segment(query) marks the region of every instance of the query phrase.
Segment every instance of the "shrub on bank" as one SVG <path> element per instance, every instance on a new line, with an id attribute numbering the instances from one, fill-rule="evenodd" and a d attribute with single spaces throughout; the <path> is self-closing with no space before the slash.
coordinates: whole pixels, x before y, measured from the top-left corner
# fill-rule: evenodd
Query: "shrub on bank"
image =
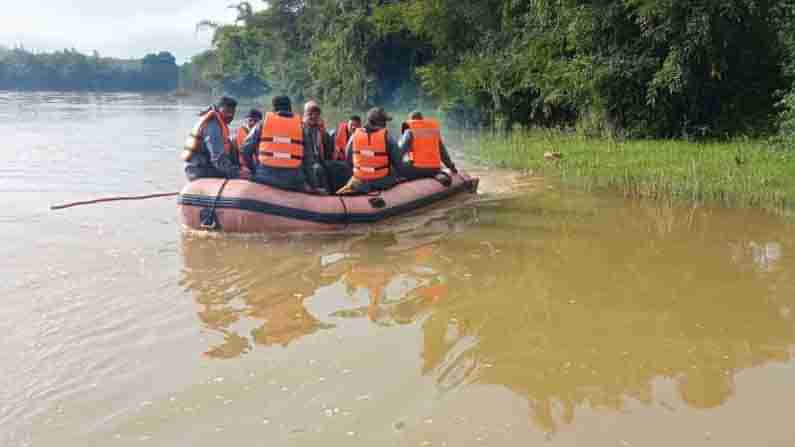
<path id="1" fill-rule="evenodd" d="M 667 198 L 715 202 L 731 206 L 749 206 L 778 209 L 795 207 L 795 151 L 778 150 L 765 140 L 739 138 L 724 142 L 696 142 L 680 140 L 624 140 L 590 137 L 557 130 L 530 130 L 507 133 L 493 133 L 465 138 L 464 151 L 487 164 L 509 168 L 526 169 L 545 175 L 556 176 L 565 182 L 584 189 L 612 189 L 632 197 Z"/>

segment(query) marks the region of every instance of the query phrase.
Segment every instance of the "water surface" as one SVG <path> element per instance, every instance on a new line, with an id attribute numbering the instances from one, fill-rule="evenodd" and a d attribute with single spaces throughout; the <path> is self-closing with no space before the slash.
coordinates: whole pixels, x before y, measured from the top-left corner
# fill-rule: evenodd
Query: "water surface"
<path id="1" fill-rule="evenodd" d="M 0 93 L 0 129 L 7 137 L 0 181 L 0 254 L 3 258 L 0 280 L 0 446 L 171 445 L 343 445 L 494 446 L 547 444 L 561 446 L 792 445 L 795 437 L 791 416 L 795 410 L 795 321 L 795 229 L 792 224 L 759 211 L 633 202 L 611 196 L 576 193 L 541 180 L 481 169 L 483 194 L 406 218 L 337 235 L 235 239 L 183 234 L 177 226 L 174 200 L 164 199 L 47 211 L 49 204 L 106 195 L 177 190 L 183 183 L 177 148 L 195 118 L 197 103 L 153 96 Z"/>

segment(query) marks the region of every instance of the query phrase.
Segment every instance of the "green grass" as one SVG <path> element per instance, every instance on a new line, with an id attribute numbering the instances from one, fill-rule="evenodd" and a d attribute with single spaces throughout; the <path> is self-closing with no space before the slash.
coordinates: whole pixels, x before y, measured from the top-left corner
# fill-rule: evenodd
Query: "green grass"
<path id="1" fill-rule="evenodd" d="M 564 182 L 587 190 L 606 189 L 617 191 L 629 197 L 668 198 L 702 202 L 715 202 L 730 206 L 747 206 L 778 210 L 792 209 L 795 205 L 795 152 L 776 149 L 763 140 L 737 139 L 731 141 L 698 143 L 680 140 L 633 140 L 621 141 L 568 134 L 558 131 L 527 130 L 505 134 L 480 134 L 474 137 L 465 137 L 463 144 L 464 152 L 489 165 L 528 170 L 546 176 L 557 176 Z M 544 152 L 561 153 L 561 159 L 556 161 L 544 160 Z"/>

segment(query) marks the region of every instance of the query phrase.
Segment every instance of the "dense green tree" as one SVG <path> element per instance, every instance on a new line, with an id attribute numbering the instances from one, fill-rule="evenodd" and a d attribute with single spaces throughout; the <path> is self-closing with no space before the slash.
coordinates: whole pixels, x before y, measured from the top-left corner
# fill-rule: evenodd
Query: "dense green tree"
<path id="1" fill-rule="evenodd" d="M 364 106 L 376 103 L 398 103 L 411 105 L 430 98 L 450 115 L 478 124 L 499 123 L 508 128 L 516 124 L 553 126 L 577 124 L 589 129 L 635 135 L 674 136 L 720 136 L 733 133 L 752 133 L 770 130 L 778 93 L 790 87 L 795 70 L 786 70 L 795 56 L 791 0 L 541 0 L 267 0 L 268 8 L 255 13 L 247 2 L 238 4 L 239 20 L 233 25 L 217 27 L 214 41 L 219 71 L 225 77 L 257 77 L 282 92 L 301 98 L 310 95 L 342 106 Z M 791 112 L 794 101 L 791 93 L 781 105 Z"/>
<path id="2" fill-rule="evenodd" d="M 9 49 L 0 47 L 0 89 L 15 90 L 123 90 L 131 91 L 144 90 L 172 90 L 176 88 L 179 72 L 173 55 L 167 52 L 147 55 L 143 60 L 126 60 L 100 57 L 96 52 L 89 56 L 70 49 L 48 53 L 33 53 L 21 48 Z"/>
<path id="3" fill-rule="evenodd" d="M 149 89 L 163 89 L 172 90 L 177 87 L 179 72 L 179 68 L 176 64 L 175 56 L 168 52 L 160 52 L 157 54 L 149 54 L 145 56 L 141 62 L 142 66 L 141 70 L 144 86 Z"/>
<path id="4" fill-rule="evenodd" d="M 795 0 L 781 6 L 779 17 L 779 36 L 785 47 L 787 54 L 787 63 L 784 68 L 787 75 L 790 80 L 795 79 Z M 795 84 L 794 82 L 784 94 L 783 98 L 779 104 L 781 108 L 779 123 L 779 132 L 782 139 L 789 147 L 795 148 Z"/>
<path id="5" fill-rule="evenodd" d="M 219 80 L 221 77 L 217 72 L 217 59 L 216 52 L 208 50 L 193 56 L 190 61 L 185 63 L 180 66 L 179 81 L 179 88 L 185 91 L 191 91 L 211 93 L 220 84 Z"/>

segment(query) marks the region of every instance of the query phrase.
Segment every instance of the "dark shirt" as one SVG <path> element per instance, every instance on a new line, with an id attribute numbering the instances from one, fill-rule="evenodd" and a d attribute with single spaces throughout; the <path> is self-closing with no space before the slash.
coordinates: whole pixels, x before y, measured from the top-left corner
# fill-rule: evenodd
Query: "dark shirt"
<path id="1" fill-rule="evenodd" d="M 318 127 L 308 127 L 304 126 L 304 141 L 309 143 L 309 146 L 313 148 L 313 152 L 318 160 L 331 160 L 334 149 L 334 142 L 332 138 L 328 133 L 324 132 Z M 323 152 L 321 155 L 321 147 Z"/>

